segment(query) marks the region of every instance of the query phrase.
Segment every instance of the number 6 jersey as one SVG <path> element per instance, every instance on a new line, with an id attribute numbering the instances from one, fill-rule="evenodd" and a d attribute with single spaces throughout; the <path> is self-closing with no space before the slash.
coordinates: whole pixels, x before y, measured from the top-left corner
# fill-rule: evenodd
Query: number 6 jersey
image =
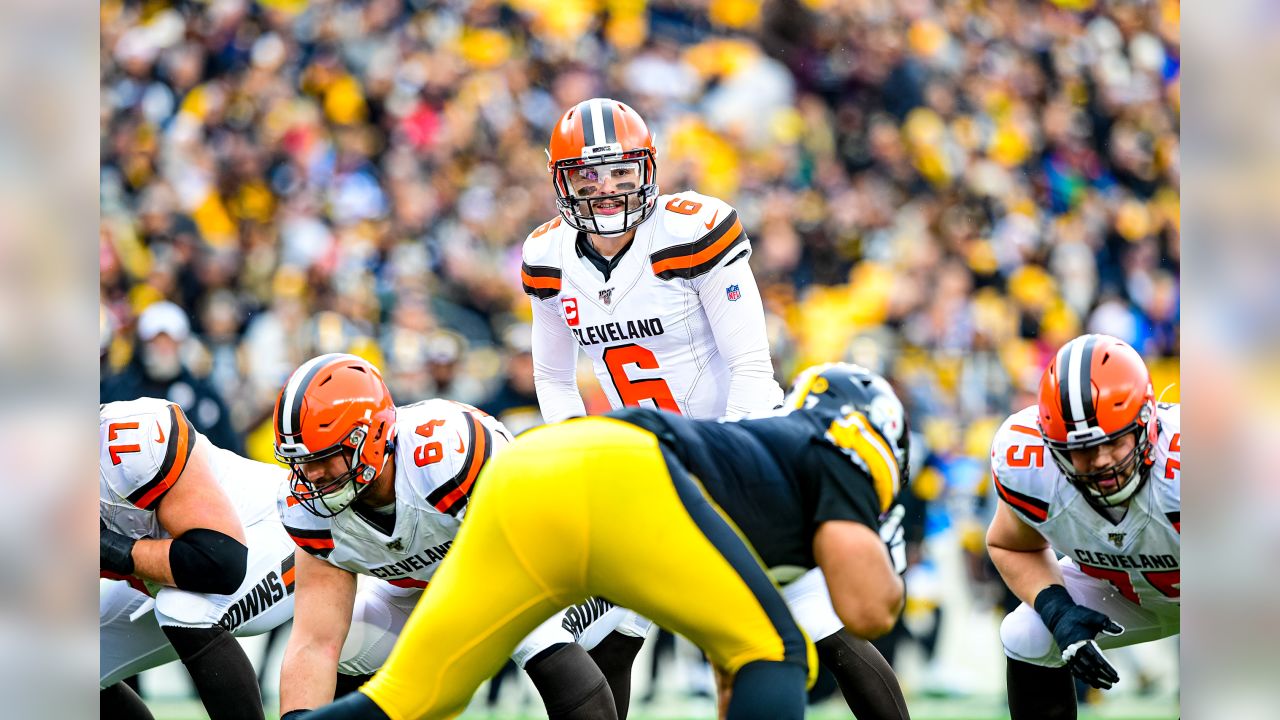
<path id="1" fill-rule="evenodd" d="M 1085 574 L 1111 583 L 1122 596 L 1137 604 L 1179 603 L 1180 591 L 1180 407 L 1176 404 L 1157 405 L 1158 430 L 1153 442 L 1153 462 L 1145 485 L 1134 494 L 1122 519 L 1114 523 L 1099 513 L 1065 477 L 1051 460 L 1036 425 L 1036 406 L 1028 407 L 1009 417 L 997 432 L 992 445 L 991 461 L 996 492 L 1026 524 L 1036 529 L 1055 550 L 1071 558 Z"/>
<path id="2" fill-rule="evenodd" d="M 580 346 L 591 358 L 596 375 L 612 407 L 635 406 L 652 407 L 704 419 L 771 409 L 781 403 L 782 391 L 773 378 L 761 299 L 748 263 L 750 244 L 734 209 L 719 199 L 689 191 L 657 198 L 655 213 L 638 226 L 633 240 L 616 256 L 607 260 L 598 256 L 587 238 L 557 218 L 534 230 L 523 247 L 522 286 L 531 297 L 534 319 L 533 351 L 538 399 L 547 423 L 586 413 L 575 379 L 576 352 Z"/>

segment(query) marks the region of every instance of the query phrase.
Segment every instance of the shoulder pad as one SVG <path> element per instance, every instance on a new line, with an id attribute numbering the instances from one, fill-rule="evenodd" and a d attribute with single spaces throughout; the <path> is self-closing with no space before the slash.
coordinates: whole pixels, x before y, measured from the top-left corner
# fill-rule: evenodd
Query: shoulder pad
<path id="1" fill-rule="evenodd" d="M 991 462 L 993 481 L 999 497 L 1027 519 L 1035 523 L 1047 521 L 1049 508 L 1048 498 L 1052 497 L 1052 484 L 1057 474 L 1056 469 L 1036 425 L 1036 406 L 1031 406 L 1010 416 L 1000 427 L 993 438 L 991 453 Z"/>
<path id="2" fill-rule="evenodd" d="M 560 216 L 553 219 L 535 229 L 525 240 L 522 250 L 521 280 L 523 289 L 526 294 L 541 299 L 547 299 L 559 294 L 562 274 L 560 263 L 557 241 L 561 236 L 560 230 L 564 225 Z"/>
<path id="3" fill-rule="evenodd" d="M 496 419 L 469 405 L 442 399 L 433 399 L 398 409 L 397 430 L 397 472 L 406 472 L 413 487 L 439 512 L 457 517 L 464 511 L 476 480 L 483 466 L 496 450 L 509 442 L 510 434 Z"/>
<path id="4" fill-rule="evenodd" d="M 277 510 L 284 529 L 296 545 L 313 555 L 322 558 L 327 558 L 334 549 L 334 543 L 330 519 L 317 516 L 307 510 L 290 494 L 290 485 L 293 481 L 292 476 L 287 482 L 281 483 L 277 501 Z"/>
<path id="5" fill-rule="evenodd" d="M 100 409 L 100 472 L 107 478 L 112 490 L 140 509 L 152 511 L 181 475 L 199 436 L 179 406 L 168 401 L 147 398 L 133 401 L 109 403 Z"/>
<path id="6" fill-rule="evenodd" d="M 658 226 L 650 258 L 653 274 L 664 280 L 679 278 L 691 279 L 707 273 L 724 262 L 750 252 L 750 245 L 736 212 L 731 206 L 720 199 L 690 191 L 658 197 Z"/>

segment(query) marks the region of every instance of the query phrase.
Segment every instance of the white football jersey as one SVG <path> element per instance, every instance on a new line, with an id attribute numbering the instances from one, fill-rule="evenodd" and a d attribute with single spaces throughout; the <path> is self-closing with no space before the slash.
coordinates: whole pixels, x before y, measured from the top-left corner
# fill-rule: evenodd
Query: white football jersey
<path id="1" fill-rule="evenodd" d="M 1055 550 L 1073 559 L 1085 574 L 1111 583 L 1122 596 L 1137 604 L 1180 603 L 1180 406 L 1176 404 L 1157 405 L 1158 432 L 1154 441 L 1154 459 L 1146 485 L 1133 495 L 1124 518 L 1114 524 L 1095 509 L 1055 465 L 1037 429 L 1037 407 L 1028 407 L 1009 417 L 997 432 L 992 445 L 991 460 L 996 491 L 1024 522 L 1037 530 Z"/>
<path id="2" fill-rule="evenodd" d="M 697 418 L 719 418 L 727 413 L 771 409 L 781 402 L 782 390 L 773 379 L 761 300 L 749 267 L 750 244 L 734 209 L 722 200 L 690 191 L 658 197 L 653 214 L 639 225 L 633 240 L 606 278 L 577 247 L 578 232 L 557 217 L 531 233 L 523 247 L 522 283 L 533 304 L 535 317 L 534 356 L 542 412 L 550 423 L 581 411 L 548 398 L 548 387 L 572 396 L 571 402 L 582 405 L 572 378 L 576 347 L 586 351 L 611 407 L 638 406 L 659 408 Z M 739 381 L 732 378 L 732 363 L 751 363 Z M 734 390 L 731 381 L 744 383 Z"/>
<path id="3" fill-rule="evenodd" d="M 335 566 L 357 573 L 380 578 L 400 587 L 425 587 L 453 542 L 460 527 L 475 480 L 487 459 L 512 439 L 502 423 L 471 406 L 442 399 L 433 399 L 397 408 L 394 447 L 395 475 L 395 520 L 390 536 L 360 516 L 353 506 L 331 518 L 316 517 L 292 497 L 287 486 L 280 491 L 276 507 L 288 533 L 299 547 Z"/>
<path id="4" fill-rule="evenodd" d="M 283 468 L 247 459 L 215 446 L 196 431 L 179 406 L 167 400 L 144 398 L 136 400 L 108 403 L 100 406 L 100 517 L 108 528 L 134 539 L 171 537 L 160 525 L 156 512 L 160 501 L 182 474 L 195 446 L 200 445 L 215 479 L 222 488 L 246 527 L 263 518 L 272 516 L 278 489 L 286 485 L 287 471 Z"/>

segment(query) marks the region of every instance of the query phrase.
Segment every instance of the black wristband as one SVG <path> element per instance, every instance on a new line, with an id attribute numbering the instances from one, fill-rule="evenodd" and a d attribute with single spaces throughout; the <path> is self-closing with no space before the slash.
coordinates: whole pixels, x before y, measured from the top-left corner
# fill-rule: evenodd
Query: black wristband
<path id="1" fill-rule="evenodd" d="M 280 720 L 299 720 L 311 712 L 311 709 L 296 709 L 285 713 L 280 716 Z"/>
<path id="2" fill-rule="evenodd" d="M 133 574 L 135 567 L 132 555 L 132 550 L 137 541 L 106 527 L 105 523 L 100 520 L 100 569 L 123 575 L 129 575 Z"/>
<path id="3" fill-rule="evenodd" d="M 1063 585 L 1054 584 L 1048 586 L 1037 595 L 1034 602 L 1034 608 L 1050 631 L 1053 631 L 1059 619 L 1067 612 L 1077 605 Z"/>

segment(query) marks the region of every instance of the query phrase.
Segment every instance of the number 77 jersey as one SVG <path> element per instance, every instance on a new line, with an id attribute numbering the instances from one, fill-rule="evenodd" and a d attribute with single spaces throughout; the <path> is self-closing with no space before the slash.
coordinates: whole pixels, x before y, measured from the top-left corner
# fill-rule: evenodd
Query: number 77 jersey
<path id="1" fill-rule="evenodd" d="M 638 226 L 633 241 L 612 260 L 591 259 L 594 249 L 578 232 L 557 218 L 536 229 L 524 242 L 521 282 L 533 305 L 535 376 L 540 404 L 548 423 L 582 413 L 574 372 L 577 347 L 591 358 L 595 374 L 612 407 L 637 406 L 666 410 L 697 418 L 717 418 L 726 414 L 771 409 L 780 403 L 782 392 L 772 377 L 762 303 L 747 261 L 752 249 L 735 210 L 717 198 L 689 191 L 657 198 L 655 213 Z M 760 367 L 758 392 L 734 392 L 734 397 L 750 397 L 751 407 L 730 407 L 730 387 L 739 381 L 741 363 Z"/>
<path id="2" fill-rule="evenodd" d="M 1126 514 L 1115 523 L 1101 515 L 1061 473 L 1049 455 L 1036 426 L 1036 406 L 1023 409 L 1006 420 L 993 439 L 991 459 L 995 488 L 1001 500 L 1009 505 L 1020 519 L 1038 531 L 1056 551 L 1067 556 L 1087 575 L 1110 583 L 1120 595 L 1139 606 L 1180 603 L 1180 407 L 1176 404 L 1157 405 L 1158 430 L 1153 443 L 1153 461 L 1146 483 L 1132 496 Z"/>

